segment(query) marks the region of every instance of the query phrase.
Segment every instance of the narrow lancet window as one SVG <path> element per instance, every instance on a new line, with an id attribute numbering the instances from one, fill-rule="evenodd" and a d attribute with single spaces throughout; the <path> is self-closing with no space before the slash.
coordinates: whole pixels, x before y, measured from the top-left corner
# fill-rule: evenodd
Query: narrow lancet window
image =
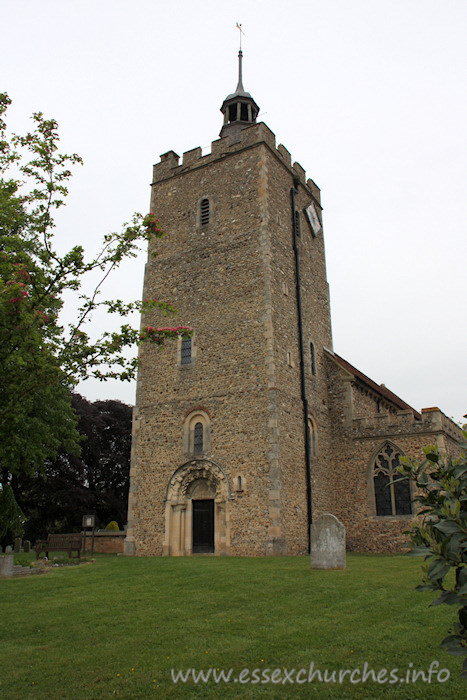
<path id="1" fill-rule="evenodd" d="M 314 343 L 310 341 L 310 356 L 311 372 L 313 376 L 316 376 L 316 359 Z"/>
<path id="2" fill-rule="evenodd" d="M 310 417 L 308 421 L 308 436 L 310 448 L 310 454 L 313 458 L 317 456 L 317 428 L 314 420 Z"/>
<path id="3" fill-rule="evenodd" d="M 192 361 L 192 342 L 191 337 L 187 337 L 182 339 L 181 352 L 181 364 L 184 365 L 190 364 Z"/>
<path id="4" fill-rule="evenodd" d="M 203 452 L 203 435 L 204 437 L 203 425 L 201 422 L 197 422 L 194 427 L 194 441 L 193 445 L 195 454 L 199 454 Z"/>

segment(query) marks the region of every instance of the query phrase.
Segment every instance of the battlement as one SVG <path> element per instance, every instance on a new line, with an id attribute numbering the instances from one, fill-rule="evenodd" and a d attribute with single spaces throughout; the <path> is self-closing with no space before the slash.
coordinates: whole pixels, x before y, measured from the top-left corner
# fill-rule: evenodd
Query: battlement
<path id="1" fill-rule="evenodd" d="M 442 412 L 439 408 L 435 407 L 421 409 L 423 423 L 432 425 L 440 429 L 452 437 L 456 440 L 461 441 L 463 436 L 462 433 L 462 428 L 456 423 Z"/>
<path id="2" fill-rule="evenodd" d="M 281 144 L 276 147 L 276 136 L 263 122 L 259 122 L 245 128 L 239 133 L 239 141 L 233 142 L 229 135 L 211 142 L 211 152 L 203 156 L 201 146 L 183 153 L 181 164 L 180 157 L 172 150 L 160 156 L 160 162 L 153 165 L 153 183 L 166 179 L 209 164 L 227 155 L 232 154 L 260 143 L 266 144 L 275 154 L 293 175 L 298 178 L 302 185 L 310 190 L 316 201 L 320 203 L 320 189 L 313 180 L 306 178 L 306 172 L 298 162 L 293 162 L 289 151 Z"/>
<path id="3" fill-rule="evenodd" d="M 421 410 L 422 420 L 417 419 L 412 410 L 401 410 L 394 413 L 377 413 L 367 416 L 353 419 L 351 426 L 355 437 L 377 435 L 388 432 L 396 434 L 401 433 L 437 433 L 442 432 L 459 442 L 462 438 L 462 429 L 438 408 L 426 408 Z"/>

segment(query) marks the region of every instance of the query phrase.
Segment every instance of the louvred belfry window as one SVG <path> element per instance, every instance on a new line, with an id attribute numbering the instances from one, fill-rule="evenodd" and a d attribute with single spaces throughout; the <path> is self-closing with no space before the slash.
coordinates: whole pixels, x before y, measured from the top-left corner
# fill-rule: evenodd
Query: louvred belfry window
<path id="1" fill-rule="evenodd" d="M 206 197 L 201 201 L 200 210 L 200 216 L 201 226 L 205 226 L 209 223 L 210 213 L 210 208 L 209 201 Z"/>
<path id="2" fill-rule="evenodd" d="M 300 213 L 297 209 L 295 212 L 295 226 L 296 234 L 299 238 L 301 236 L 300 221 Z"/>
<path id="3" fill-rule="evenodd" d="M 373 470 L 373 476 L 375 500 L 376 515 L 381 516 L 408 515 L 412 514 L 410 486 L 408 481 L 395 481 L 401 477 L 397 469 L 400 464 L 401 453 L 388 443 L 383 448 L 378 454 L 375 459 Z"/>

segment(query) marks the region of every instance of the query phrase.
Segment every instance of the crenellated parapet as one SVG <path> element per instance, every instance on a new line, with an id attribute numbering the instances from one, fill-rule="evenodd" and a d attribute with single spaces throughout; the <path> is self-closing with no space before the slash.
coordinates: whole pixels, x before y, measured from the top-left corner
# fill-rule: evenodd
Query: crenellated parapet
<path id="1" fill-rule="evenodd" d="M 261 144 L 265 144 L 301 184 L 308 189 L 318 204 L 320 203 L 320 189 L 312 179 L 306 177 L 306 172 L 298 162 L 293 162 L 290 152 L 280 143 L 276 148 L 276 137 L 263 121 L 244 128 L 240 132 L 238 141 L 233 142 L 229 135 L 211 142 L 211 152 L 204 155 L 200 146 L 183 153 L 182 159 L 172 150 L 160 156 L 160 162 L 153 166 L 153 179 L 154 183 L 209 165 L 236 152 Z"/>
<path id="2" fill-rule="evenodd" d="M 442 433 L 457 441 L 462 440 L 462 429 L 438 408 L 427 408 L 421 410 L 422 420 L 418 419 L 412 410 L 403 410 L 392 412 L 377 413 L 367 416 L 353 419 L 350 426 L 353 437 L 357 438 L 391 434 L 395 435 L 438 434 Z"/>
<path id="3" fill-rule="evenodd" d="M 457 441 L 461 441 L 463 436 L 461 427 L 450 418 L 443 413 L 439 408 L 435 407 L 421 409 L 423 423 L 426 425 L 442 431 Z"/>

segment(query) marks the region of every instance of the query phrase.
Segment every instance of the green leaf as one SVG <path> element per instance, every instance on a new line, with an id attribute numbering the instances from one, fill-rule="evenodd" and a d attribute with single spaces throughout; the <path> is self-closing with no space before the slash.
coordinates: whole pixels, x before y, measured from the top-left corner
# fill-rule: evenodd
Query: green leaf
<path id="1" fill-rule="evenodd" d="M 448 646 L 454 643 L 458 644 L 456 643 L 462 642 L 463 638 L 459 635 L 456 635 L 450 634 L 443 639 L 440 645 L 442 647 Z"/>
<path id="2" fill-rule="evenodd" d="M 408 552 L 408 556 L 416 557 L 417 556 L 424 556 L 429 555 L 432 553 L 430 549 L 426 546 L 422 545 L 420 545 L 413 548 Z M 406 534 L 411 534 L 411 531 L 406 531 Z"/>
<path id="3" fill-rule="evenodd" d="M 463 533 L 463 529 L 459 525 L 457 522 L 450 520 L 446 520 L 435 524 L 434 525 L 435 528 L 445 534 Z"/>
<path id="4" fill-rule="evenodd" d="M 429 483 L 428 474 L 427 476 L 426 472 L 421 472 L 421 473 L 418 478 L 418 482 L 421 486 L 425 486 Z"/>
<path id="5" fill-rule="evenodd" d="M 429 578 L 433 580 L 442 580 L 450 570 L 450 565 L 441 559 L 436 559 L 429 565 L 427 573 Z"/>
<path id="6" fill-rule="evenodd" d="M 467 647 L 465 647 L 460 644 L 458 646 L 444 647 L 449 654 L 456 656 L 467 656 Z"/>
<path id="7" fill-rule="evenodd" d="M 431 603 L 431 606 L 434 606 L 442 604 L 452 605 L 457 604 L 461 602 L 459 595 L 451 591 L 444 591 L 441 596 Z"/>

